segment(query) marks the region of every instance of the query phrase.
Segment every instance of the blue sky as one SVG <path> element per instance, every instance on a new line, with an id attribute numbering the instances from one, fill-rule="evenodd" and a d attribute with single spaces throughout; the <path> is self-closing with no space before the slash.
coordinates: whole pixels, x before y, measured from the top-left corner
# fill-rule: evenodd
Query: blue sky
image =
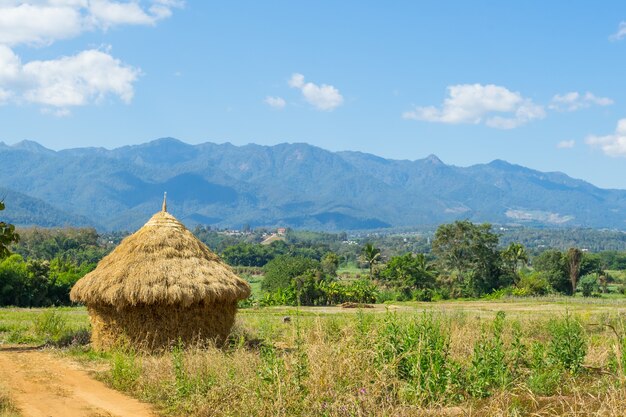
<path id="1" fill-rule="evenodd" d="M 284 142 L 305 142 L 331 150 L 357 150 L 397 159 L 418 159 L 434 153 L 447 163 L 464 166 L 500 159 L 541 170 L 560 171 L 603 187 L 626 188 L 626 3 L 622 1 L 588 2 L 405 1 L 387 2 L 361 1 L 250 1 L 222 2 L 163 0 L 136 2 L 117 2 L 106 0 L 0 0 L 0 140 L 10 144 L 29 138 L 53 149 L 89 146 L 118 147 L 172 135 L 188 143 L 215 142 L 274 144 Z"/>

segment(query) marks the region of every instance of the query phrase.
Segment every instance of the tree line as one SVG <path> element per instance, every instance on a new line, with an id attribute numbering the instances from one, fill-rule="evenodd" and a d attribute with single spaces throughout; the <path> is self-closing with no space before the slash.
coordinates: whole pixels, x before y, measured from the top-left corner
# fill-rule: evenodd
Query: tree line
<path id="1" fill-rule="evenodd" d="M 227 234 L 204 227 L 194 229 L 195 234 L 232 266 L 255 268 L 264 275 L 261 300 L 252 300 L 263 304 L 295 304 L 322 305 L 346 302 L 369 302 L 391 300 L 432 300 L 465 297 L 479 297 L 492 294 L 522 296 L 556 293 L 570 295 L 579 291 L 586 296 L 608 291 L 616 279 L 608 270 L 626 270 L 626 253 L 617 251 L 590 253 L 574 247 L 567 250 L 547 249 L 533 255 L 519 242 L 508 242 L 504 247 L 500 235 L 488 224 L 475 224 L 466 220 L 439 226 L 432 236 L 388 236 L 360 242 L 350 241 L 347 235 L 288 230 L 285 238 L 264 246 L 259 243 L 265 233 Z M 118 244 L 127 233 L 100 234 L 92 228 L 24 229 L 18 234 L 12 225 L 0 221 L 0 305 L 30 306 L 63 305 L 69 303 L 69 291 L 75 282 L 95 267 L 98 261 Z M 363 268 L 360 272 L 338 276 L 339 266 L 357 265 Z M 0 201 L 0 210 L 5 208 Z"/>
<path id="2" fill-rule="evenodd" d="M 360 261 L 368 268 L 367 280 L 339 281 L 336 274 L 339 258 L 332 250 L 320 257 L 290 256 L 284 254 L 274 257 L 265 265 L 264 294 L 261 304 L 296 304 L 321 305 L 332 304 L 335 300 L 332 295 L 339 291 L 342 300 L 362 302 L 393 300 L 416 300 L 420 301 L 493 295 L 529 296 L 553 294 L 574 295 L 579 289 L 585 297 L 608 291 L 608 285 L 615 279 L 606 271 L 607 267 L 619 266 L 626 255 L 618 253 L 590 254 L 578 248 L 571 248 L 566 251 L 551 249 L 532 257 L 523 245 L 513 242 L 505 247 L 501 247 L 499 237 L 489 224 L 475 224 L 467 220 L 439 226 L 434 235 L 430 251 L 426 253 L 408 252 L 385 259 L 382 250 L 370 242 L 360 247 Z M 362 292 L 354 291 L 356 285 Z M 271 251 L 271 247 L 263 250 Z"/>

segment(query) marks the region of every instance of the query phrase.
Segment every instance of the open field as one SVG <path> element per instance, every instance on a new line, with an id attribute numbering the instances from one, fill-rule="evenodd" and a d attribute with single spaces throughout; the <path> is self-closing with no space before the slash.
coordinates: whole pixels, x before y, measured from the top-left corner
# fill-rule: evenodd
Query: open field
<path id="1" fill-rule="evenodd" d="M 92 369 L 95 377 L 114 388 L 155 405 L 164 415 L 227 416 L 395 416 L 424 415 L 493 416 L 538 415 L 555 416 L 622 415 L 626 407 L 626 337 L 626 300 L 563 298 L 509 299 L 498 301 L 454 301 L 434 303 L 397 303 L 362 309 L 342 309 L 337 307 L 267 308 L 241 310 L 230 344 L 222 349 L 173 348 L 172 352 L 150 356 L 127 350 L 98 355 L 75 338 L 89 327 L 85 308 L 41 309 L 0 309 L 0 356 L 2 345 L 19 343 L 68 345 L 48 352 L 64 361 Z M 10 391 L 3 401 L 11 405 Z"/>

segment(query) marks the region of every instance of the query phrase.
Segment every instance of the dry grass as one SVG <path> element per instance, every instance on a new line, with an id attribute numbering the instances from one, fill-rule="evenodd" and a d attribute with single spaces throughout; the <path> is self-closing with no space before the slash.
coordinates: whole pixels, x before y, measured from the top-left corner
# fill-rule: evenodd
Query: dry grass
<path id="1" fill-rule="evenodd" d="M 98 370 L 100 377 L 115 387 L 157 405 L 168 415 L 221 416 L 595 416 L 626 416 L 626 374 L 619 360 L 622 347 L 609 324 L 623 337 L 623 303 L 572 300 L 566 305 L 538 299 L 504 302 L 460 302 L 398 305 L 394 319 L 378 306 L 369 310 L 305 309 L 273 308 L 241 310 L 227 348 L 204 347 L 181 349 L 177 347 L 168 352 L 150 355 L 127 351 L 99 354 L 77 347 L 69 351 L 90 363 L 90 368 Z M 421 321 L 432 316 L 441 332 L 449 336 L 446 361 L 456 366 L 447 368 L 454 375 L 441 392 L 429 397 L 420 393 L 418 379 L 398 373 L 398 362 L 411 357 L 411 351 L 381 361 L 381 346 L 398 347 L 389 336 L 389 323 L 407 329 L 408 323 Z M 549 369 L 550 364 L 533 365 L 533 352 L 538 344 L 549 351 L 554 334 L 551 320 L 563 321 L 567 308 L 582 324 L 587 347 L 582 368 L 576 372 Z M 476 380 L 485 377 L 475 369 L 477 346 L 488 346 L 482 352 L 498 350 L 493 341 L 493 328 L 496 312 L 504 309 L 506 313 L 501 342 L 510 376 L 503 385 L 491 384 L 485 396 L 477 395 L 472 387 Z M 0 310 L 0 325 L 11 322 L 11 317 L 23 324 L 44 310 Z M 86 324 L 85 309 L 63 309 L 58 312 L 67 316 Z M 521 352 L 523 359 L 518 368 L 513 365 L 515 352 Z M 516 328 L 520 331 L 522 347 L 515 347 Z M 483 365 L 482 373 L 498 360 Z M 291 322 L 282 322 L 285 315 L 291 316 Z"/>
<path id="2" fill-rule="evenodd" d="M 616 317 L 583 317 L 588 345 L 585 366 L 578 374 L 560 371 L 544 381 L 543 371 L 526 364 L 511 373 L 511 378 L 502 386 L 492 385 L 486 397 L 472 393 L 470 387 L 475 374 L 476 346 L 492 339 L 493 320 L 462 312 L 426 314 L 404 312 L 393 315 L 365 312 L 327 315 L 301 314 L 288 323 L 282 322 L 283 310 L 244 311 L 240 318 L 228 349 L 207 348 L 175 349 L 167 354 L 141 355 L 118 352 L 113 355 L 110 370 L 100 375 L 111 384 L 159 406 L 168 414 L 203 416 L 532 416 L 622 416 L 626 407 L 626 391 L 621 374 L 610 366 L 610 356 L 616 352 L 616 338 L 609 328 L 594 325 L 600 320 L 615 320 Z M 427 397 L 418 389 L 417 380 L 399 375 L 397 368 L 399 356 L 393 361 L 381 361 L 381 346 L 393 339 L 384 336 L 391 322 L 400 326 L 431 319 L 450 337 L 448 361 L 460 370 L 439 396 Z M 534 342 L 549 346 L 551 338 L 550 317 L 527 316 L 506 319 L 502 338 L 507 364 L 511 367 L 515 335 L 514 328 L 520 329 L 523 345 L 520 349 L 526 361 L 530 361 L 530 346 Z M 565 310 L 560 310 L 560 320 L 565 316 Z"/>
<path id="3" fill-rule="evenodd" d="M 0 417 L 19 417 L 20 415 L 16 407 L 15 407 L 7 389 L 0 381 Z"/>

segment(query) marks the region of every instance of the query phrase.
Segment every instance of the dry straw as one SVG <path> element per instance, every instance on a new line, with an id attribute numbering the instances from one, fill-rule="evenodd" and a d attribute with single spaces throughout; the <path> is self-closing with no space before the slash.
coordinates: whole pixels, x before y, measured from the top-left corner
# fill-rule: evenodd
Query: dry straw
<path id="1" fill-rule="evenodd" d="M 187 342 L 210 339 L 220 342 L 226 338 L 234 320 L 237 301 L 249 297 L 250 289 L 248 283 L 240 278 L 215 254 L 201 242 L 174 217 L 165 211 L 165 201 L 163 211 L 156 214 L 137 232 L 123 240 L 119 246 L 99 262 L 97 268 L 76 283 L 70 294 L 72 301 L 87 304 L 93 329 L 92 342 L 95 349 L 107 349 L 122 342 L 129 342 L 136 348 L 161 349 L 180 340 Z"/>

